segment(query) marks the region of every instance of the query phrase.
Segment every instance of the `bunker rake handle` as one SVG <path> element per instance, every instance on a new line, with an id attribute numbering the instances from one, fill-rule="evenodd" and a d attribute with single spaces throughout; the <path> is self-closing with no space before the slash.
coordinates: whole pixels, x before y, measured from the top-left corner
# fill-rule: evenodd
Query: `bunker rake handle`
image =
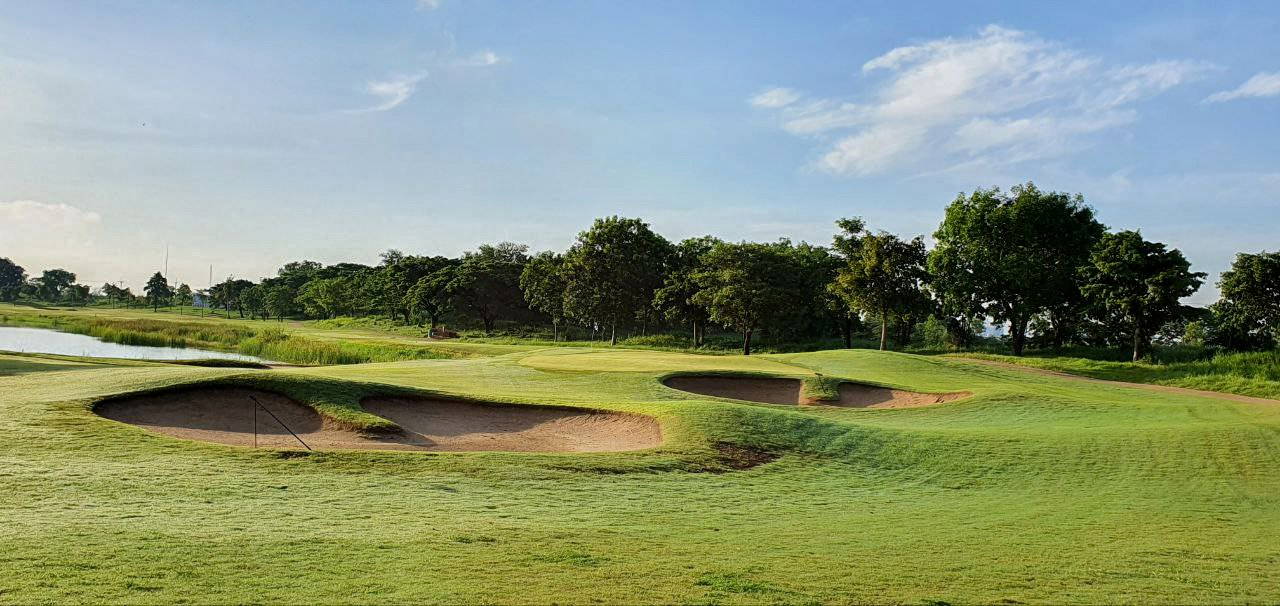
<path id="1" fill-rule="evenodd" d="M 255 403 L 257 407 L 259 407 L 270 415 L 278 424 L 284 428 L 300 443 L 309 451 L 312 450 L 307 444 L 272 412 L 258 401 L 256 397 L 252 396 L 249 396 Z M 255 407 L 255 448 L 256 446 L 256 409 Z"/>

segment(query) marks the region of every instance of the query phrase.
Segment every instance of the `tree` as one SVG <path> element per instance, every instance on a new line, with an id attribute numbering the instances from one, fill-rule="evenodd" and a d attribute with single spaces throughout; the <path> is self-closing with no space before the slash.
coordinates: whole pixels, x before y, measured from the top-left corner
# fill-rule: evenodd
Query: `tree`
<path id="1" fill-rule="evenodd" d="M 453 295 L 451 288 L 455 277 L 456 269 L 455 265 L 449 264 L 428 275 L 423 277 L 416 282 L 406 295 L 411 318 L 425 318 L 429 320 L 428 336 L 434 336 L 435 330 L 441 317 L 451 309 L 453 300 Z"/>
<path id="2" fill-rule="evenodd" d="M 850 307 L 876 315 L 880 320 L 880 350 L 886 349 L 890 314 L 910 312 L 922 298 L 921 287 L 926 275 L 924 267 L 926 256 L 923 240 L 918 237 L 910 241 L 901 240 L 895 235 L 883 231 L 877 234 L 865 233 L 860 236 L 855 256 L 846 259 L 846 264 L 838 271 L 833 290 L 843 296 Z"/>
<path id="3" fill-rule="evenodd" d="M 296 301 L 303 306 L 304 311 L 308 316 L 323 318 L 334 318 L 340 315 L 346 308 L 349 298 L 349 289 L 345 278 L 331 278 L 317 279 L 306 283 L 299 292 Z"/>
<path id="4" fill-rule="evenodd" d="M 56 302 L 62 298 L 63 291 L 72 286 L 76 280 L 76 274 L 62 269 L 43 270 L 41 277 L 35 279 L 38 298 L 45 301 Z"/>
<path id="5" fill-rule="evenodd" d="M 244 318 L 244 308 L 241 296 L 245 290 L 253 286 L 252 281 L 229 277 L 221 283 L 215 284 L 210 290 L 211 305 L 222 307 L 229 314 L 233 308 L 238 311 L 240 317 Z"/>
<path id="6" fill-rule="evenodd" d="M 690 324 L 693 346 L 697 348 L 703 345 L 705 337 L 705 327 L 710 318 L 708 310 L 693 300 L 699 289 L 694 276 L 704 269 L 703 258 L 720 240 L 709 235 L 685 239 L 674 246 L 665 270 L 662 286 L 654 292 L 653 306 L 670 321 Z"/>
<path id="7" fill-rule="evenodd" d="M 174 292 L 174 301 L 176 305 L 183 306 L 190 306 L 193 302 L 193 292 L 190 286 L 185 283 L 183 283 L 178 286 Z"/>
<path id="8" fill-rule="evenodd" d="M 1280 252 L 1270 253 L 1264 251 L 1256 254 L 1241 253 L 1237 255 L 1230 270 L 1222 273 L 1218 285 L 1221 291 L 1221 298 L 1230 303 L 1234 313 L 1239 315 L 1238 325 L 1256 325 L 1273 340 L 1280 339 Z"/>
<path id="9" fill-rule="evenodd" d="M 523 307 L 523 295 L 519 283 L 524 265 L 528 260 L 527 246 L 504 241 L 496 245 L 481 245 L 477 251 L 464 253 L 463 259 L 453 274 L 449 287 L 457 307 L 473 314 L 481 320 L 486 334 L 491 333 L 497 320 L 502 316 L 512 314 Z"/>
<path id="10" fill-rule="evenodd" d="M 117 301 L 123 300 L 124 289 L 110 283 L 104 283 L 100 290 L 103 296 L 107 297 L 110 304 L 114 307 Z"/>
<path id="11" fill-rule="evenodd" d="M 7 258 L 0 258 L 0 301 L 14 301 L 17 297 L 27 277 L 24 268 L 18 265 Z"/>
<path id="12" fill-rule="evenodd" d="M 72 284 L 62 291 L 61 297 L 60 301 L 73 305 L 87 305 L 91 297 L 91 287 L 83 284 Z"/>
<path id="13" fill-rule="evenodd" d="M 272 283 L 267 289 L 265 302 L 267 313 L 274 317 L 281 322 L 285 316 L 294 313 L 295 307 L 294 300 L 296 296 L 294 289 L 283 283 Z M 263 285 L 267 284 L 266 280 Z"/>
<path id="14" fill-rule="evenodd" d="M 946 210 L 946 216 L 934 235 L 936 245 L 928 260 L 932 284 L 950 314 L 962 317 L 977 311 L 999 322 L 1008 322 L 1013 355 L 1023 354 L 1028 324 L 1036 315 L 1057 309 L 1056 322 L 1067 322 L 1077 290 L 1077 270 L 1088 261 L 1088 253 L 1105 230 L 1081 196 L 1055 192 L 1042 192 L 1031 183 L 1013 187 L 1007 196 L 997 188 L 976 190 L 969 196 L 960 195 Z"/>
<path id="15" fill-rule="evenodd" d="M 1085 282 L 1081 291 L 1099 306 L 1121 315 L 1127 324 L 1133 343 L 1132 361 L 1139 361 L 1149 349 L 1152 336 L 1158 328 L 1180 311 L 1180 299 L 1194 293 L 1203 282 L 1204 273 L 1190 271 L 1190 264 L 1178 249 L 1167 250 L 1164 244 L 1146 241 L 1137 231 L 1123 231 L 1104 236 L 1092 253 L 1089 263 L 1080 270 Z"/>
<path id="16" fill-rule="evenodd" d="M 143 288 L 148 301 L 152 306 L 154 311 L 158 311 L 158 307 L 163 304 L 167 305 L 173 296 L 173 291 L 169 285 L 167 279 L 159 272 L 155 272 Z"/>
<path id="17" fill-rule="evenodd" d="M 393 249 L 383 253 L 384 264 L 375 281 L 379 306 L 393 319 L 400 315 L 406 323 L 411 321 L 412 305 L 408 297 L 410 291 L 419 281 L 441 269 L 454 265 L 453 260 L 440 256 L 427 257 L 423 256 L 406 256 Z"/>
<path id="18" fill-rule="evenodd" d="M 667 240 L 654 232 L 641 220 L 612 216 L 595 220 L 590 229 L 579 233 L 576 242 L 565 255 L 566 286 L 565 309 L 567 314 L 578 319 L 599 323 L 610 327 L 612 345 L 617 343 L 617 323 L 634 317 L 650 308 L 655 292 L 662 284 L 662 270 L 671 247 Z"/>
<path id="19" fill-rule="evenodd" d="M 553 326 L 553 342 L 559 341 L 559 328 L 565 317 L 564 304 L 567 283 L 564 268 L 564 256 L 550 251 L 544 251 L 530 259 L 524 268 L 520 277 L 520 285 L 526 301 L 532 309 L 546 314 L 551 318 Z"/>
<path id="20" fill-rule="evenodd" d="M 268 290 L 259 284 L 245 289 L 241 294 L 241 300 L 244 308 L 248 310 L 250 314 L 250 319 L 260 316 L 264 319 L 268 318 L 267 307 L 267 298 Z"/>
<path id="21" fill-rule="evenodd" d="M 702 258 L 703 268 L 693 275 L 699 289 L 692 302 L 707 309 L 711 320 L 740 333 L 743 338 L 743 355 L 751 355 L 752 333 L 796 301 L 787 290 L 785 279 L 787 272 L 792 269 L 788 252 L 791 243 L 783 241 L 769 244 L 748 242 L 734 243 L 717 242 Z"/>

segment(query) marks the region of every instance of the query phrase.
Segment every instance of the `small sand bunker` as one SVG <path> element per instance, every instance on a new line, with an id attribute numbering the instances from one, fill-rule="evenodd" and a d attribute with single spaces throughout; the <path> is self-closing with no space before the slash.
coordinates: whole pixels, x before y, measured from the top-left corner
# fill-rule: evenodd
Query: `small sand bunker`
<path id="1" fill-rule="evenodd" d="M 839 401 L 818 401 L 811 404 L 858 408 L 880 409 L 893 408 L 909 408 L 927 406 L 949 402 L 971 396 L 969 392 L 933 393 L 921 393 L 855 383 L 845 382 L 839 386 Z"/>
<path id="2" fill-rule="evenodd" d="M 242 446 L 293 449 L 375 449 L 452 451 L 613 451 L 649 448 L 660 444 L 661 434 L 657 420 L 647 416 L 546 407 L 501 405 L 413 398 L 369 398 L 363 403 L 367 411 L 399 423 L 405 431 L 386 435 L 365 435 L 329 421 L 310 408 L 279 394 L 243 388 L 205 388 L 118 399 L 102 403 L 94 409 L 101 416 L 174 437 Z"/>
<path id="3" fill-rule="evenodd" d="M 848 382 L 841 383 L 839 390 L 839 400 L 814 401 L 803 396 L 801 381 L 797 379 L 723 376 L 678 376 L 667 379 L 664 384 L 671 388 L 702 395 L 772 404 L 807 405 L 820 405 L 872 409 L 920 407 L 949 402 L 969 396 L 968 392 L 928 394 Z"/>

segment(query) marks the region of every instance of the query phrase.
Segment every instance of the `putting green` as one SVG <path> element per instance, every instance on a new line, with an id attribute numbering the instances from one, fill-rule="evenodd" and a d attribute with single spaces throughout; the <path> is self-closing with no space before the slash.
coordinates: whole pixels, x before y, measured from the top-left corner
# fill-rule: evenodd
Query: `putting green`
<path id="1" fill-rule="evenodd" d="M 104 364 L 0 355 L 0 569 L 0 601 L 172 603 L 197 596 L 200 602 L 599 602 L 603 603 L 1026 602 L 1280 602 L 1274 576 L 1280 557 L 1280 405 L 1237 402 L 1078 381 L 950 360 L 870 351 L 837 351 L 747 358 L 565 348 L 480 358 L 255 371 L 132 363 Z M 629 452 L 573 453 L 327 451 L 304 454 L 182 440 L 96 416 L 89 408 L 95 400 L 128 393 L 210 382 L 278 392 L 354 423 L 371 421 L 357 404 L 366 395 L 408 393 L 517 404 L 573 406 L 649 415 L 661 422 L 663 442 L 657 447 Z M 705 398 L 664 387 L 659 380 L 670 373 L 719 371 L 799 376 L 814 373 L 922 392 L 969 391 L 973 396 L 941 406 L 877 410 L 758 405 Z"/>

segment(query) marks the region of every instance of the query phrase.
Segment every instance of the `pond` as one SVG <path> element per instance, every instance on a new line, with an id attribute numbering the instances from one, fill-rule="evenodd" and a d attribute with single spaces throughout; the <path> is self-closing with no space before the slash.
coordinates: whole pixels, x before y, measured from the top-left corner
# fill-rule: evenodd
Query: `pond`
<path id="1" fill-rule="evenodd" d="M 0 351 L 55 354 L 75 356 L 156 360 L 224 359 L 264 363 L 270 362 L 253 356 L 191 348 L 140 346 L 105 342 L 94 337 L 45 329 L 0 326 Z"/>

